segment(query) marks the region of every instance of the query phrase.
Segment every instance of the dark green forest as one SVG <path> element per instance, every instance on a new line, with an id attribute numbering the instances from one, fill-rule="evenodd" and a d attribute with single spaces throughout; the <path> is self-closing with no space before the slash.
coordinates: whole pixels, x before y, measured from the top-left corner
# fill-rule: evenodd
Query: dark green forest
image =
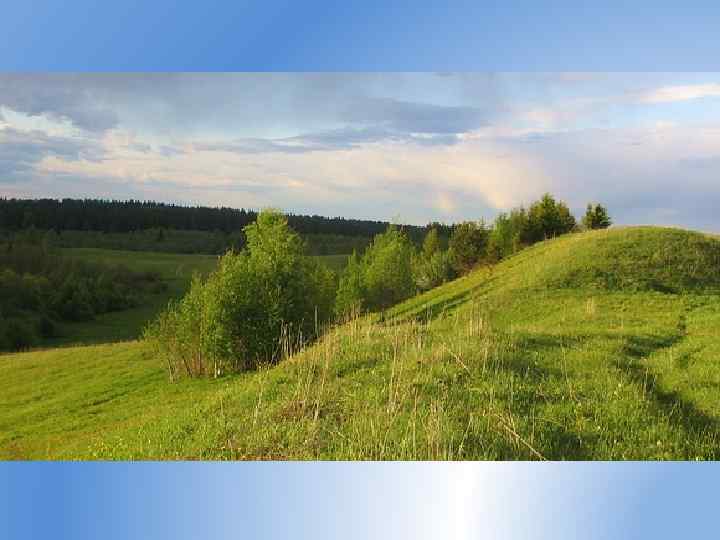
<path id="1" fill-rule="evenodd" d="M 163 229 L 230 232 L 239 231 L 257 219 L 258 211 L 223 207 L 185 206 L 148 201 L 129 200 L 125 201 L 85 199 L 14 199 L 0 198 L 0 228 L 10 230 L 26 229 L 30 227 L 46 230 L 53 229 L 60 232 L 68 230 L 101 231 L 107 233 L 122 233 L 152 229 Z M 301 235 L 318 234 L 371 237 L 384 231 L 389 222 L 308 215 L 287 214 L 288 224 Z M 426 227 L 405 226 L 409 235 L 418 238 L 424 234 Z M 435 224 L 448 232 L 450 226 Z"/>

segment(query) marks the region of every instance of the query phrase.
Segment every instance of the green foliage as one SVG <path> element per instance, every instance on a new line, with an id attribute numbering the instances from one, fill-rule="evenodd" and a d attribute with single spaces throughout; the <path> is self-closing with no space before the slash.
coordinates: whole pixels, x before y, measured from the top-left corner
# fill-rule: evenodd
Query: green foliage
<path id="1" fill-rule="evenodd" d="M 344 320 L 364 311 L 365 307 L 366 295 L 363 278 L 363 271 L 362 262 L 355 251 L 349 258 L 346 266 L 340 278 L 336 298 L 335 310 L 336 316 L 339 320 Z"/>
<path id="2" fill-rule="evenodd" d="M 549 194 L 545 194 L 541 199 L 533 203 L 528 210 L 522 207 L 516 208 L 507 213 L 502 213 L 497 216 L 489 233 L 487 252 L 487 259 L 491 262 L 497 262 L 520 251 L 525 248 L 538 242 L 572 232 L 577 230 L 576 220 L 565 203 L 556 200 Z"/>
<path id="3" fill-rule="evenodd" d="M 547 192 L 540 200 L 532 204 L 528 211 L 527 237 L 522 240 L 526 240 L 529 244 L 556 237 L 573 231 L 576 227 L 576 221 L 570 212 L 566 204 L 561 201 L 556 201 L 554 197 Z"/>
<path id="4" fill-rule="evenodd" d="M 217 381 L 196 379 L 169 385 L 156 357 L 141 344 L 130 343 L 5 355 L 0 363 L 0 459 L 159 459 L 536 460 L 720 460 L 720 398 L 716 390 L 720 375 L 718 328 L 720 320 L 716 250 L 720 242 L 688 232 L 653 228 L 634 228 L 580 233 L 540 243 L 492 267 L 482 267 L 463 278 L 409 299 L 383 314 L 363 316 L 331 331 L 284 363 Z M 586 266 L 605 272 L 614 269 L 629 288 L 601 288 L 581 274 L 572 284 L 547 280 L 570 265 L 570 272 Z M 669 279 L 670 274 L 696 281 L 694 288 L 678 294 L 632 287 L 631 278 Z M 670 254 L 684 249 L 684 257 Z"/>
<path id="5" fill-rule="evenodd" d="M 415 258 L 413 262 L 413 273 L 415 284 L 419 290 L 428 290 L 437 286 L 455 277 L 455 273 L 452 267 L 452 263 L 449 250 L 442 250 L 437 229 L 432 227 L 428 232 L 424 240 L 422 250 Z"/>
<path id="6" fill-rule="evenodd" d="M 55 321 L 89 321 L 97 314 L 121 310 L 138 304 L 143 296 L 163 286 L 158 275 L 152 272 L 137 273 L 120 266 L 110 266 L 104 263 L 79 261 L 48 250 L 43 240 L 32 231 L 8 245 L 11 249 L 0 250 L 0 307 L 13 331 L 13 335 L 25 337 L 9 340 L 23 348 L 37 344 L 39 337 L 49 337 L 55 333 Z M 26 337 L 31 334 L 35 336 L 32 340 Z"/>
<path id="7" fill-rule="evenodd" d="M 8 318 L 4 317 L 0 313 L 0 347 L 6 350 L 19 351 L 29 349 L 37 344 L 39 338 L 37 329 L 33 321 L 19 318 Z"/>
<path id="8" fill-rule="evenodd" d="M 385 232 L 376 236 L 361 258 L 354 253 L 349 259 L 348 264 L 340 280 L 336 302 L 336 314 L 341 318 L 361 310 L 380 310 L 385 309 L 413 295 L 416 291 L 413 275 L 413 262 L 415 255 L 415 247 L 402 230 L 391 224 Z"/>
<path id="9" fill-rule="evenodd" d="M 189 292 L 179 303 L 171 305 L 145 332 L 145 337 L 167 364 L 173 378 L 179 375 L 197 376 L 252 369 L 263 363 L 275 362 L 302 344 L 318 335 L 322 325 L 331 317 L 334 297 L 334 277 L 330 270 L 315 259 L 304 256 L 304 244 L 298 235 L 289 228 L 285 216 L 275 211 L 264 211 L 259 214 L 257 221 L 244 229 L 248 248 L 239 253 L 229 252 L 221 258 L 218 269 L 205 280 L 195 279 Z"/>
<path id="10" fill-rule="evenodd" d="M 191 207 L 144 201 L 127 201 L 56 199 L 27 200 L 0 198 L 0 230 L 17 231 L 33 227 L 41 231 L 56 231 L 56 246 L 191 253 L 221 254 L 230 249 L 241 249 L 245 246 L 240 231 L 257 218 L 257 212 L 242 209 L 228 208 Z M 384 231 L 388 222 L 317 216 L 287 215 L 288 225 L 308 240 L 308 255 L 348 254 L 355 250 L 363 250 L 371 237 Z M 406 226 L 411 238 L 424 234 L 424 227 Z"/>
<path id="11" fill-rule="evenodd" d="M 496 218 L 490 231 L 488 241 L 487 251 L 488 261 L 495 263 L 515 253 L 524 247 L 524 240 L 527 235 L 527 227 L 528 223 L 527 214 L 523 208 L 513 210 L 509 213 L 500 213 Z"/>
<path id="12" fill-rule="evenodd" d="M 243 231 L 233 231 L 229 232 L 154 228 L 125 232 L 114 232 L 67 230 L 60 235 L 51 230 L 45 234 L 44 241 L 49 246 L 59 248 L 74 248 L 120 250 L 128 251 L 188 254 L 223 254 L 230 249 L 239 251 L 245 247 L 246 241 Z M 302 236 L 306 243 L 308 255 L 348 254 L 354 250 L 363 251 L 371 239 L 363 234 L 358 236 L 322 233 L 307 233 Z M 16 232 L 15 237 L 21 234 Z"/>
<path id="13" fill-rule="evenodd" d="M 487 251 L 489 232 L 483 221 L 479 222 L 467 221 L 455 226 L 449 241 L 449 250 L 451 254 L 452 266 L 457 273 L 463 274 L 468 272 L 485 257 Z"/>
<path id="14" fill-rule="evenodd" d="M 422 254 L 423 258 L 429 259 L 438 252 L 442 249 L 440 241 L 439 234 L 437 228 L 431 227 L 427 233 L 423 241 L 422 250 Z"/>
<path id="15" fill-rule="evenodd" d="M 456 274 L 453 268 L 450 252 L 446 251 L 437 251 L 428 258 L 420 257 L 417 258 L 414 266 L 414 280 L 419 290 L 426 291 L 438 286 L 454 278 Z"/>
<path id="16" fill-rule="evenodd" d="M 585 215 L 582 220 L 582 225 L 585 230 L 606 229 L 613 223 L 606 208 L 600 204 L 588 204 Z"/>
<path id="17" fill-rule="evenodd" d="M 363 256 L 363 280 L 368 308 L 372 310 L 385 309 L 415 294 L 415 287 L 412 275 L 412 261 L 415 248 L 401 229 L 391 224 L 386 232 L 375 237 Z"/>

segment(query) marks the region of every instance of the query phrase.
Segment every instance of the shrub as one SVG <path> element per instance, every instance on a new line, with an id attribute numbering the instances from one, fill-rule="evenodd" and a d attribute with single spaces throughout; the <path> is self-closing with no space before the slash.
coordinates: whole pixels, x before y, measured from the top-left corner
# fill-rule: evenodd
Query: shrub
<path id="1" fill-rule="evenodd" d="M 587 230 L 602 229 L 608 228 L 612 223 L 612 221 L 608 214 L 607 209 L 600 204 L 588 204 L 585 215 L 582 220 L 583 228 Z"/>
<path id="2" fill-rule="evenodd" d="M 146 330 L 145 337 L 165 360 L 173 378 L 180 374 L 195 376 L 250 369 L 266 362 L 275 362 L 308 340 L 317 336 L 323 323 L 333 314 L 334 279 L 332 273 L 318 262 L 304 255 L 304 245 L 299 236 L 288 227 L 286 217 L 275 211 L 260 212 L 256 222 L 244 228 L 248 248 L 238 253 L 231 251 L 222 257 L 217 270 L 204 281 L 196 278 L 187 294 L 179 303 L 173 304 Z"/>
<path id="3" fill-rule="evenodd" d="M 510 211 L 510 213 L 501 213 L 497 216 L 489 233 L 488 241 L 487 254 L 489 262 L 497 262 L 519 251 L 529 244 L 529 240 L 528 215 L 524 208 L 518 208 Z"/>
<path id="4" fill-rule="evenodd" d="M 414 267 L 414 277 L 417 287 L 421 290 L 428 290 L 438 286 L 453 278 L 455 276 L 449 251 L 437 251 L 428 258 L 419 258 Z"/>
<path id="5" fill-rule="evenodd" d="M 410 297 L 416 292 L 416 286 L 414 281 L 413 264 L 415 257 L 415 247 L 404 232 L 392 224 L 384 233 L 375 236 L 373 240 L 361 258 L 354 252 L 348 261 L 339 283 L 336 300 L 336 314 L 341 320 L 361 311 L 384 309 Z"/>
<path id="6" fill-rule="evenodd" d="M 353 251 L 352 255 L 348 258 L 348 262 L 340 278 L 337 291 L 335 308 L 336 316 L 339 320 L 345 320 L 361 312 L 365 309 L 365 299 L 366 295 L 363 281 L 362 264 L 361 259 L 358 257 L 357 252 Z"/>
<path id="7" fill-rule="evenodd" d="M 547 192 L 540 200 L 532 204 L 528 212 L 528 228 L 525 240 L 530 244 L 571 232 L 576 228 L 576 221 L 566 204 L 561 201 L 556 201 L 554 197 Z"/>
<path id="8" fill-rule="evenodd" d="M 413 266 L 414 280 L 417 287 L 422 290 L 428 290 L 437 286 L 453 278 L 454 274 L 449 253 L 442 250 L 438 233 L 436 228 L 431 228 L 424 239 L 422 251 L 416 258 Z"/>
<path id="9" fill-rule="evenodd" d="M 372 310 L 385 309 L 408 298 L 414 294 L 416 290 L 413 278 L 412 265 L 414 254 L 414 247 L 408 238 L 398 227 L 391 225 L 385 232 L 375 237 L 363 256 L 362 273 L 366 307 Z"/>
<path id="10" fill-rule="evenodd" d="M 489 232 L 483 222 L 477 222 L 467 221 L 456 225 L 449 240 L 449 248 L 452 265 L 455 271 L 460 274 L 466 273 L 485 257 L 487 253 L 487 247 Z"/>

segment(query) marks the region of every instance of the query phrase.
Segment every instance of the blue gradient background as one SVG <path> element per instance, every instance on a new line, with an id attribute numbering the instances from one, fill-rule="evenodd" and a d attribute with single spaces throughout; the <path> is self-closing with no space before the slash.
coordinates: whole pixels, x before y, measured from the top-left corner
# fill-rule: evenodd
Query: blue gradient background
<path id="1" fill-rule="evenodd" d="M 681 2 L 650 0 L 440 1 L 364 0 L 360 2 L 269 0 L 263 2 L 233 1 L 178 2 L 173 0 L 102 2 L 94 0 L 27 0 L 4 2 L 0 10 L 0 69 L 11 70 L 172 71 L 203 70 L 269 71 L 358 70 L 376 71 L 483 70 L 543 70 L 582 71 L 665 70 L 695 71 L 717 69 L 720 64 L 717 33 L 720 26 L 720 2 L 709 0 L 689 0 Z"/>
<path id="2" fill-rule="evenodd" d="M 10 539 L 39 538 L 105 539 L 138 538 L 306 538 L 310 539 L 415 538 L 540 538 L 544 539 L 687 538 L 717 537 L 717 488 L 720 476 L 715 464 L 668 463 L 275 463 L 38 463 L 0 464 L 0 537 Z"/>
<path id="3" fill-rule="evenodd" d="M 0 539 L 48 538 L 188 538 L 524 538 L 717 538 L 717 498 L 720 470 L 716 464 L 670 463 L 147 463 L 0 463 Z M 152 2 L 32 1 L 4 3 L 0 8 L 0 69 L 32 71 L 273 70 L 683 70 L 717 70 L 720 3 L 715 2 L 440 2 L 292 2 L 288 1 L 179 3 L 163 0 Z"/>

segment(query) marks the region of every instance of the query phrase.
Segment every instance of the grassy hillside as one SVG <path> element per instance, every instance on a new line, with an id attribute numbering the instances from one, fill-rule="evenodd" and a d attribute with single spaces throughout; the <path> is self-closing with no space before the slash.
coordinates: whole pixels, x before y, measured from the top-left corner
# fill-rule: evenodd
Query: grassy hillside
<path id="1" fill-rule="evenodd" d="M 355 320 L 328 333 L 320 342 L 276 367 L 213 381 L 199 380 L 171 384 L 139 343 L 0 356 L 0 379 L 12 392 L 0 394 L 0 457 L 151 459 L 182 458 L 301 459 L 720 459 L 720 340 L 716 334 L 720 323 L 720 240 L 673 229 L 633 228 L 579 234 L 541 243 L 490 269 L 482 269 L 383 313 Z"/>

